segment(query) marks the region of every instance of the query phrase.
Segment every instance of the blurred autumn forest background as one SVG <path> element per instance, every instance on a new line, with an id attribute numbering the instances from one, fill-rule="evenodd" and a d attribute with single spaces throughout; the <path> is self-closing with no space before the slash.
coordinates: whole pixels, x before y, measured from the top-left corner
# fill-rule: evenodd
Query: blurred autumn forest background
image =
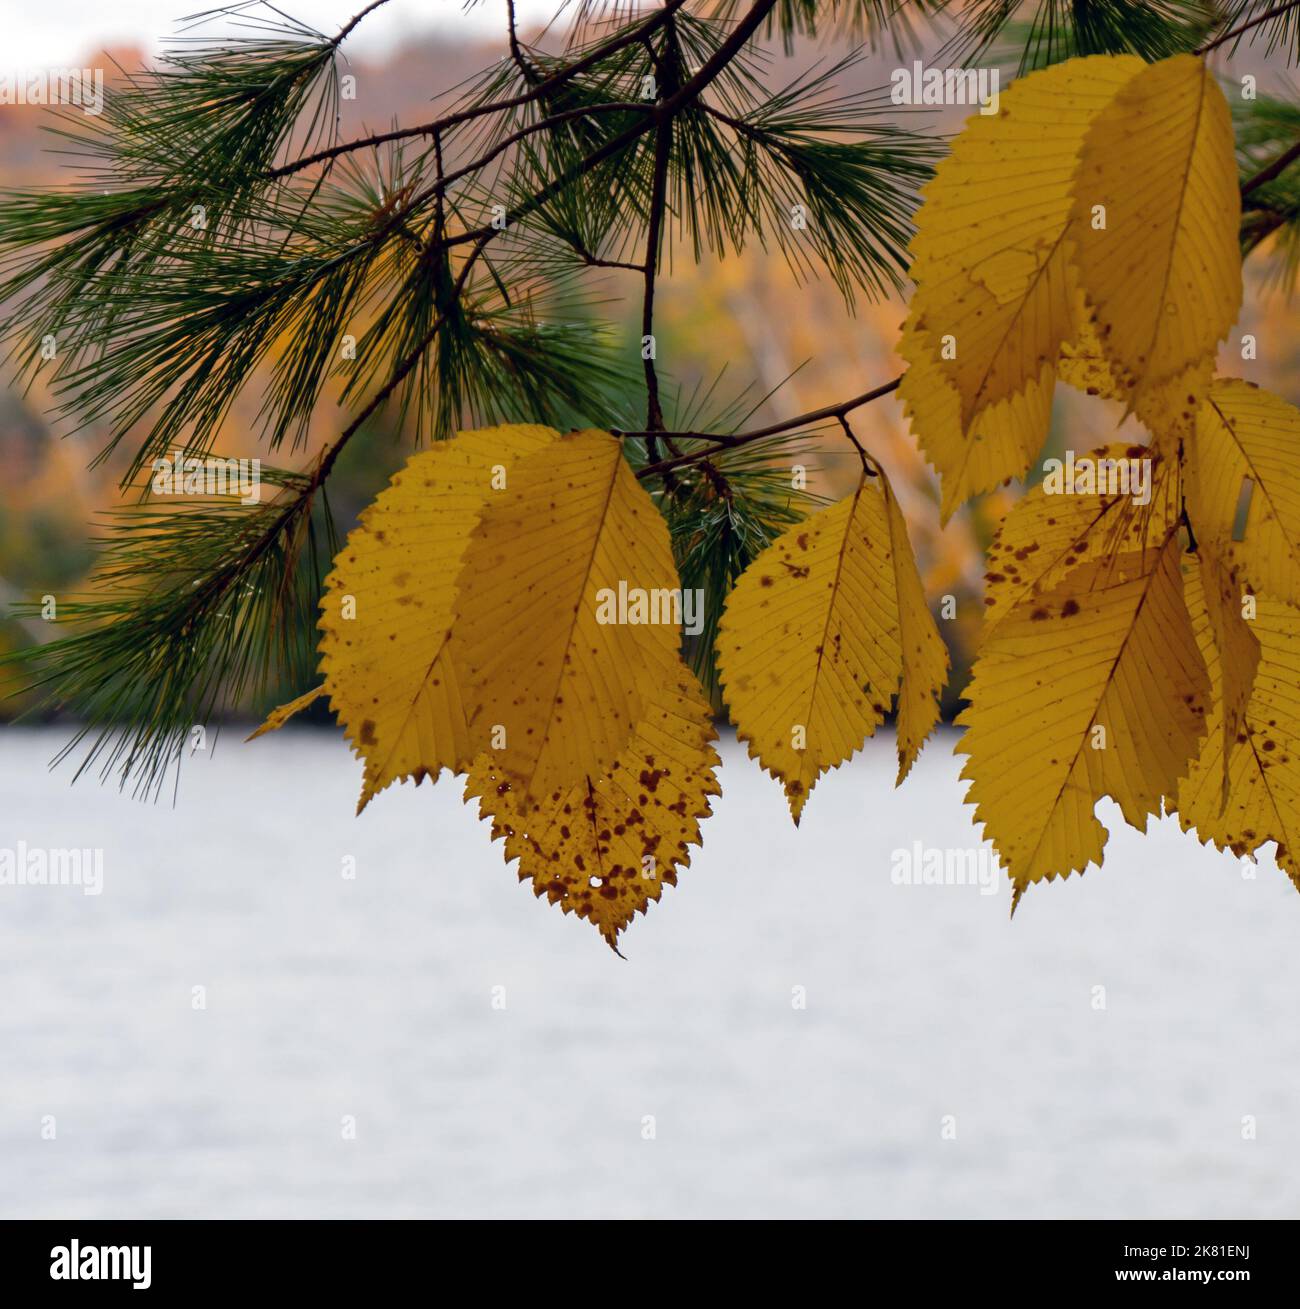
<path id="1" fill-rule="evenodd" d="M 813 410 L 897 377 L 903 366 L 893 349 L 905 309 L 901 297 L 873 303 L 860 294 L 850 310 L 829 280 L 804 281 L 775 253 L 752 247 L 739 257 L 695 263 L 691 249 L 675 248 L 658 291 L 656 329 L 660 375 L 688 398 L 715 388 L 715 398 L 749 397 L 754 425 Z M 106 434 L 63 417 L 39 378 L 26 394 L 15 388 L 8 371 L 0 373 L 0 651 L 52 639 L 57 625 L 11 615 L 11 605 L 84 590 L 95 560 L 96 520 L 122 500 L 119 482 L 128 449 L 92 468 Z M 856 434 L 885 465 L 903 504 L 931 604 L 955 597 L 956 619 L 939 623 L 953 654 L 954 675 L 944 709 L 949 717 L 956 707 L 979 630 L 984 548 L 1021 488 L 1013 485 L 967 506 L 940 530 L 936 480 L 920 454 L 892 395 L 854 416 Z M 506 33 L 492 41 L 458 32 L 456 11 L 449 8 L 445 29 L 433 38 L 411 39 L 383 58 L 349 55 L 357 99 L 342 102 L 342 132 L 351 136 L 427 119 L 430 102 L 507 54 Z M 1247 260 L 1243 316 L 1221 352 L 1219 372 L 1258 382 L 1292 401 L 1300 400 L 1300 348 L 1296 304 L 1266 245 Z M 331 480 L 330 502 L 342 535 L 412 449 L 409 438 L 381 414 L 347 450 Z M 57 110 L 4 104 L 0 109 L 0 187 L 56 186 L 70 164 L 57 153 Z M 920 32 L 917 47 L 894 50 L 888 41 L 843 74 L 843 93 L 872 93 L 886 116 L 907 115 L 909 126 L 941 136 L 956 132 L 969 109 L 896 108 L 888 103 L 889 72 L 918 58 L 937 64 L 943 32 Z M 1115 404 L 1059 388 L 1045 459 L 1068 449 L 1084 451 L 1136 429 Z M 619 320 L 630 359 L 639 359 L 639 285 L 628 272 L 592 269 L 586 289 L 603 316 Z M 809 490 L 834 499 L 849 489 L 858 461 L 837 431 L 809 441 Z M 213 451 L 227 456 L 268 458 L 256 443 L 257 391 L 254 385 L 238 398 Z M 1244 47 L 1235 59 L 1217 58 L 1225 78 L 1248 70 L 1259 78 L 1260 90 L 1296 99 L 1284 61 Z M 787 56 L 776 41 L 768 49 L 774 91 L 817 62 L 829 63 L 852 47 L 846 40 Z M 306 448 L 276 462 L 300 468 L 347 423 L 345 411 L 325 405 L 315 415 Z M 137 48 L 87 53 L 82 65 L 104 68 L 109 87 L 143 62 Z M 0 719 L 11 719 L 29 703 L 14 669 L 0 667 Z M 282 685 L 244 710 L 254 715 L 306 688 Z M 1257 337 L 1257 359 L 1241 359 L 1241 336 Z M 1014 58 L 1000 67 L 1004 90 L 1016 72 Z M 538 44 L 558 49 L 562 42 L 533 35 Z"/>

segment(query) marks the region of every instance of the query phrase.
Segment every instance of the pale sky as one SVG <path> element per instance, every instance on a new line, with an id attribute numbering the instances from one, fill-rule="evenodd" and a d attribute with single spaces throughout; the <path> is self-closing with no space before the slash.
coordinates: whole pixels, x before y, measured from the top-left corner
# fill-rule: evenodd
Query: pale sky
<path id="1" fill-rule="evenodd" d="M 221 5 L 224 0 L 5 0 L 4 34 L 0 42 L 0 67 L 12 71 L 85 62 L 108 45 L 141 44 L 157 50 L 163 38 L 177 31 L 177 20 Z M 444 29 L 487 33 L 504 32 L 505 0 L 483 0 L 467 13 L 459 0 L 390 0 L 389 4 L 365 20 L 352 42 L 358 51 L 389 47 L 404 36 Z M 281 0 L 280 9 L 324 32 L 335 32 L 369 0 Z M 525 25 L 553 16 L 556 0 L 520 0 L 518 8 Z M 201 31 L 220 31 L 215 22 Z"/>

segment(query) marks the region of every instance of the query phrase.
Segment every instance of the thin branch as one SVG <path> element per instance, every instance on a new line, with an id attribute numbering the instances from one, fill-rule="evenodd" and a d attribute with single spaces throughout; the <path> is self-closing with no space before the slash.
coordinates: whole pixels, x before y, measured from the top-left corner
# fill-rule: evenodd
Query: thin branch
<path id="1" fill-rule="evenodd" d="M 392 130 L 332 146 L 268 171 L 267 178 L 274 179 L 289 175 L 347 153 L 417 136 L 430 136 L 436 131 L 446 132 L 475 119 L 521 106 L 546 97 L 566 83 L 624 47 L 637 43 L 667 20 L 687 0 L 666 0 L 665 5 L 639 26 L 614 38 L 577 60 L 558 69 L 527 91 L 513 97 L 460 110 L 428 123 Z"/>
<path id="2" fill-rule="evenodd" d="M 840 414 L 838 417 L 844 433 L 857 452 L 861 461 L 864 475 L 872 477 L 876 476 L 870 456 L 853 431 L 846 414 Z"/>
<path id="3" fill-rule="evenodd" d="M 761 428 L 732 435 L 695 432 L 677 432 L 663 435 L 678 439 L 704 440 L 713 444 L 712 449 L 691 452 L 675 458 L 648 465 L 637 472 L 638 478 L 660 475 L 673 469 L 709 459 L 721 449 L 734 449 L 762 439 L 831 420 L 842 422 L 847 414 L 896 390 L 902 380 L 901 376 L 856 397 Z M 645 438 L 650 434 L 615 431 L 613 435 L 624 438 Z"/>
<path id="4" fill-rule="evenodd" d="M 651 432 L 660 432 L 664 426 L 654 354 L 653 315 L 658 266 L 661 254 L 663 223 L 667 200 L 668 173 L 673 141 L 673 117 L 667 116 L 658 121 L 647 229 L 641 333 L 647 400 L 647 429 Z M 670 21 L 666 28 L 662 61 L 655 60 L 652 48 L 651 53 L 665 95 L 670 96 L 678 89 L 676 73 L 677 63 L 673 46 L 674 29 Z M 658 462 L 657 442 L 653 436 L 646 442 L 651 461 Z"/>
<path id="5" fill-rule="evenodd" d="M 706 114 L 729 127 L 738 134 L 743 135 L 751 139 L 761 139 L 764 134 L 759 128 L 712 105 L 705 104 L 702 108 Z"/>
<path id="6" fill-rule="evenodd" d="M 1286 3 L 1280 4 L 1236 28 L 1224 33 L 1194 50 L 1195 55 L 1204 55 L 1261 24 L 1283 14 L 1296 7 L 1300 0 L 1286 0 Z"/>
<path id="7" fill-rule="evenodd" d="M 1241 185 L 1241 194 L 1243 198 L 1273 180 L 1300 157 L 1300 141 L 1297 141 L 1267 166 Z"/>
<path id="8" fill-rule="evenodd" d="M 1245 225 L 1242 233 L 1243 247 L 1243 258 L 1249 255 L 1268 237 L 1288 222 L 1287 215 L 1271 209 L 1259 207 L 1252 210 L 1252 220 Z"/>
<path id="9" fill-rule="evenodd" d="M 471 173 L 479 171 L 511 146 L 531 135 L 589 115 L 611 112 L 651 112 L 652 107 L 640 102 L 628 101 L 582 106 L 558 113 L 523 127 L 499 141 L 495 146 L 483 155 L 446 176 L 441 183 L 443 189 Z M 434 193 L 434 187 L 412 202 L 409 208 L 417 208 L 420 203 Z M 434 136 L 440 135 L 440 129 L 435 129 Z"/>
<path id="10" fill-rule="evenodd" d="M 579 246 L 574 246 L 574 251 L 582 260 L 584 264 L 591 267 L 632 271 L 643 274 L 645 269 L 643 264 L 600 258 L 589 253 L 586 249 Z"/>
<path id="11" fill-rule="evenodd" d="M 662 434 L 678 440 L 702 440 L 712 442 L 722 449 L 745 444 L 752 440 L 780 434 L 829 420 L 837 421 L 844 415 L 897 389 L 903 379 L 901 375 L 886 383 L 851 399 L 797 416 L 765 427 L 738 434 L 724 434 L 695 431 L 675 431 Z M 614 435 L 626 439 L 643 439 L 648 436 L 648 432 L 614 431 Z"/>
<path id="12" fill-rule="evenodd" d="M 507 0 L 508 24 L 508 38 L 512 59 L 522 75 L 530 85 L 535 85 L 542 79 L 535 67 L 525 57 L 517 37 L 516 12 L 515 0 Z"/>
<path id="13" fill-rule="evenodd" d="M 1187 553 L 1195 553 L 1199 549 L 1193 525 L 1189 516 L 1185 499 L 1182 499 L 1179 520 L 1179 524 L 1186 529 L 1188 540 Z"/>
<path id="14" fill-rule="evenodd" d="M 734 500 L 734 494 L 730 484 L 724 475 L 710 459 L 705 459 L 700 462 L 700 468 L 719 496 L 729 503 Z"/>
<path id="15" fill-rule="evenodd" d="M 373 1 L 353 17 L 328 44 L 337 48 L 368 15 L 389 1 L 387 0 L 371 0 Z"/>
<path id="16" fill-rule="evenodd" d="M 446 183 L 441 132 L 435 132 L 433 138 L 437 189 L 435 203 L 434 232 L 434 244 L 440 244 L 445 234 L 445 191 Z"/>

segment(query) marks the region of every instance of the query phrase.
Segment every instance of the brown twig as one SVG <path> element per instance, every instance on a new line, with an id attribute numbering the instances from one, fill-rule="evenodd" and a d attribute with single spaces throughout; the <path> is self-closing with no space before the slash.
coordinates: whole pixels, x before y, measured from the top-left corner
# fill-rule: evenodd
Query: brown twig
<path id="1" fill-rule="evenodd" d="M 329 43 L 336 49 L 368 15 L 389 1 L 387 0 L 372 0 L 372 2 L 355 15 L 337 34 Z"/>
<path id="2" fill-rule="evenodd" d="M 1297 141 L 1268 165 L 1241 185 L 1241 194 L 1243 198 L 1274 179 L 1300 158 L 1300 141 Z"/>
<path id="3" fill-rule="evenodd" d="M 677 432 L 669 434 L 676 439 L 691 439 L 708 441 L 713 444 L 714 449 L 690 452 L 678 458 L 649 465 L 639 471 L 637 476 L 642 478 L 706 459 L 722 449 L 731 449 L 747 445 L 758 440 L 830 420 L 841 421 L 850 412 L 896 390 L 902 380 L 901 376 L 869 391 L 845 401 L 803 414 L 765 427 L 742 433 L 730 435 L 698 432 Z M 648 434 L 639 432 L 615 432 L 614 435 L 626 438 L 643 438 Z"/>
<path id="4" fill-rule="evenodd" d="M 867 452 L 858 439 L 853 431 L 846 414 L 839 414 L 838 419 L 847 438 L 857 451 L 862 464 L 864 476 L 876 477 L 876 473 L 872 465 L 871 459 Z"/>
<path id="5" fill-rule="evenodd" d="M 531 85 L 537 85 L 542 79 L 540 73 L 524 56 L 517 34 L 515 0 L 507 0 L 508 22 L 508 38 L 512 59 L 526 81 Z"/>
<path id="6" fill-rule="evenodd" d="M 1287 223 L 1287 216 L 1277 210 L 1262 208 L 1253 209 L 1250 221 L 1243 225 L 1242 237 L 1243 247 L 1243 257 L 1247 256 L 1257 248 L 1265 239 Z"/>

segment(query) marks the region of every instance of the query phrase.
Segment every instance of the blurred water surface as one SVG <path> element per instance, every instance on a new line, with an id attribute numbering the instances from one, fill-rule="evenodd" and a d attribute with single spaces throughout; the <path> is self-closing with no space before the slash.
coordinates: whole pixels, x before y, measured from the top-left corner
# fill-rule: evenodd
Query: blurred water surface
<path id="1" fill-rule="evenodd" d="M 293 729 L 245 746 L 228 734 L 184 776 L 176 804 L 146 805 L 43 766 L 67 734 L 6 727 L 0 734 L 0 846 L 103 847 L 105 884 L 99 897 L 72 888 L 0 887 L 0 1212 L 13 1216 L 1295 1216 L 1300 1210 L 1299 896 L 1267 860 L 1253 880 L 1164 821 L 1146 839 L 1113 821 L 1107 868 L 1030 892 L 1011 923 L 1006 890 L 893 884 L 893 850 L 974 844 L 949 734 L 931 742 L 908 784 L 894 792 L 892 749 L 881 741 L 818 786 L 796 833 L 777 786 L 728 741 L 721 798 L 693 868 L 624 936 L 624 962 L 586 924 L 563 916 L 519 885 L 452 782 L 391 790 L 354 818 L 359 769 L 336 734 Z"/>

